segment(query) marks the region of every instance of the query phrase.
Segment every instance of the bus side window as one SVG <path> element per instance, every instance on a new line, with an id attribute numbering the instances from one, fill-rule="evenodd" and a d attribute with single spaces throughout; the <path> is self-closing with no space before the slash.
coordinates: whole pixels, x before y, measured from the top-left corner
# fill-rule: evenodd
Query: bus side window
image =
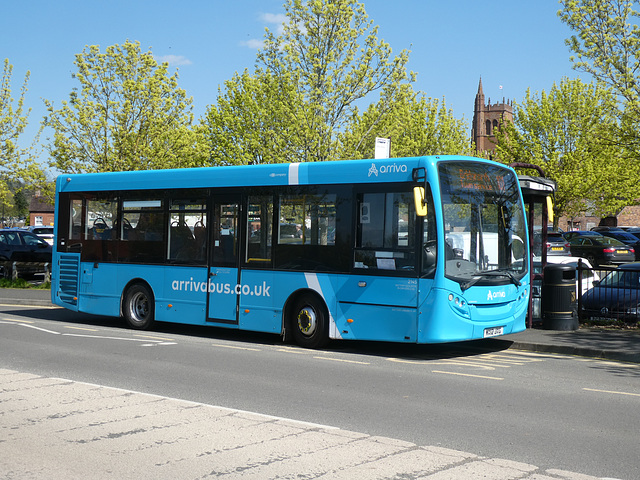
<path id="1" fill-rule="evenodd" d="M 117 208 L 117 199 L 114 197 L 107 197 L 103 198 L 88 199 L 87 204 L 85 228 L 86 240 L 112 240 L 112 230 L 116 216 Z"/>
<path id="2" fill-rule="evenodd" d="M 406 273 L 415 272 L 415 234 L 416 216 L 412 192 L 383 192 L 379 193 L 366 193 L 358 195 L 358 219 L 354 268 L 376 268 L 382 270 L 394 270 Z"/>
<path id="3" fill-rule="evenodd" d="M 193 198 L 175 198 L 170 201 L 168 248 L 168 260 L 180 263 L 188 263 L 203 264 L 206 258 L 206 198 Z"/>
<path id="4" fill-rule="evenodd" d="M 82 219 L 83 203 L 82 199 L 72 199 L 71 203 L 70 212 L 70 234 L 69 238 L 73 240 L 82 240 Z"/>

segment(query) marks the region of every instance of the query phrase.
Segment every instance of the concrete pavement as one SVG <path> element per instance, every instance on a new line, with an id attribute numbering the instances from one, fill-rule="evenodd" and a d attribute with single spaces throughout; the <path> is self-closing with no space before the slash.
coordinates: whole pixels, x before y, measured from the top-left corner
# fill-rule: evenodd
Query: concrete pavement
<path id="1" fill-rule="evenodd" d="M 424 446 L 398 440 L 204 404 L 73 381 L 0 369 L 0 477 L 7 479 L 87 480 L 96 479 L 198 479 L 217 478 L 240 479 L 326 479 L 355 480 L 388 479 L 469 480 L 482 479 L 505 480 L 597 480 L 595 477 L 496 458 L 489 458 L 434 446 Z"/>

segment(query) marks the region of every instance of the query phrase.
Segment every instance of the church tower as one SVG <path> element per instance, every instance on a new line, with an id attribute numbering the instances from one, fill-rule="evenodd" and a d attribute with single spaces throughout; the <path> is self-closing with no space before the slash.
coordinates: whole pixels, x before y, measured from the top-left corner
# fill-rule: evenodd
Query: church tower
<path id="1" fill-rule="evenodd" d="M 485 105 L 485 97 L 482 85 L 482 79 L 480 78 L 478 90 L 475 98 L 475 102 L 471 136 L 478 152 L 488 151 L 491 152 L 495 149 L 495 137 L 494 132 L 498 129 L 501 122 L 513 122 L 513 104 L 503 98 L 502 103 L 497 103 L 492 105 L 490 98 Z"/>

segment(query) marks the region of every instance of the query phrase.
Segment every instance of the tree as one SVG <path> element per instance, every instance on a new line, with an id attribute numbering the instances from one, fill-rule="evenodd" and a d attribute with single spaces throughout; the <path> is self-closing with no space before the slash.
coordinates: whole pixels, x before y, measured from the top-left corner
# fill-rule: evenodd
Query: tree
<path id="1" fill-rule="evenodd" d="M 498 159 L 506 163 L 517 161 L 531 163 L 542 167 L 546 175 L 557 182 L 558 188 L 555 198 L 555 216 L 576 215 L 588 207 L 603 215 L 614 214 L 637 197 L 638 168 L 623 149 L 609 141 L 613 131 L 616 127 L 616 101 L 611 91 L 601 84 L 585 84 L 579 79 L 572 80 L 564 78 L 558 87 L 555 83 L 548 93 L 532 94 L 528 89 L 522 104 L 514 103 L 514 122 L 502 124 L 496 134 Z"/>
<path id="2" fill-rule="evenodd" d="M 246 71 L 241 75 L 236 73 L 231 80 L 225 81 L 226 93 L 219 88 L 217 105 L 209 107 L 202 125 L 210 147 L 210 164 L 221 165 L 275 163 L 290 161 L 297 156 L 295 144 L 289 140 L 295 136 L 299 129 L 292 105 L 299 106 L 301 102 L 288 75 L 276 76 L 259 69 L 252 76 Z"/>
<path id="3" fill-rule="evenodd" d="M 391 157 L 410 156 L 457 154 L 474 155 L 475 150 L 469 141 L 465 121 L 454 118 L 452 111 L 447 109 L 443 98 L 441 103 L 436 99 L 427 98 L 424 94 L 416 94 L 410 85 L 406 84 L 390 92 L 385 91 L 379 102 L 370 105 L 366 111 L 360 116 L 356 110 L 352 118 L 351 125 L 347 125 L 345 133 L 341 135 L 342 158 L 371 158 L 374 152 L 376 137 L 391 138 Z M 395 99 L 387 98 L 387 95 L 395 95 Z"/>
<path id="4" fill-rule="evenodd" d="M 638 5 L 638 1 L 620 0 L 561 0 L 562 8 L 558 13 L 561 20 L 577 33 L 565 42 L 576 56 L 571 58 L 575 68 L 593 75 L 597 80 L 611 87 L 614 93 L 619 96 L 623 104 L 619 112 L 620 119 L 618 137 L 621 144 L 634 150 L 636 158 L 640 156 L 640 27 L 634 21 L 640 14 L 631 7 Z"/>
<path id="5" fill-rule="evenodd" d="M 77 73 L 71 76 L 80 83 L 80 89 L 74 88 L 60 109 L 55 109 L 52 101 L 46 101 L 49 116 L 44 123 L 54 129 L 54 138 L 50 145 L 51 165 L 60 171 L 72 173 L 185 167 L 196 165 L 201 159 L 197 141 L 197 130 L 192 128 L 191 98 L 187 98 L 186 92 L 178 87 L 178 73 L 168 76 L 168 63 L 157 64 L 150 51 L 142 53 L 139 42 L 126 41 L 123 45 L 110 45 L 103 54 L 96 45 L 86 47 L 76 58 Z"/>
<path id="6" fill-rule="evenodd" d="M 277 36 L 267 30 L 264 47 L 258 54 L 255 74 L 236 75 L 232 81 L 226 83 L 227 93 L 219 95 L 218 105 L 210 108 L 206 120 L 211 151 L 217 150 L 222 131 L 235 140 L 235 145 L 227 150 L 234 154 L 218 161 L 229 163 L 251 163 L 267 161 L 319 161 L 339 158 L 337 137 L 351 119 L 356 109 L 356 103 L 383 89 L 393 90 L 405 82 L 413 81 L 414 76 L 405 70 L 409 52 L 403 51 L 393 58 L 389 45 L 377 39 L 377 29 L 368 18 L 363 5 L 355 0 L 287 0 L 285 5 L 288 21 L 281 36 Z"/>
<path id="7" fill-rule="evenodd" d="M 11 80 L 13 66 L 5 58 L 2 79 L 0 86 L 0 200 L 4 206 L 11 206 L 13 194 L 9 185 L 19 181 L 21 184 L 32 185 L 45 185 L 46 181 L 44 173 L 36 161 L 36 151 L 35 147 L 39 134 L 37 134 L 33 143 L 27 147 L 21 146 L 22 137 L 28 124 L 28 119 L 31 109 L 25 109 L 25 100 L 30 72 L 27 72 L 17 101 L 12 97 Z"/>

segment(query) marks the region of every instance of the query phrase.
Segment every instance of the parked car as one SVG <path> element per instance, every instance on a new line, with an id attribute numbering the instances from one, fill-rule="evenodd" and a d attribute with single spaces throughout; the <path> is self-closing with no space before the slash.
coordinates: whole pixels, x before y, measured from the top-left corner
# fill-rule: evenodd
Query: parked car
<path id="1" fill-rule="evenodd" d="M 639 239 L 631 233 L 621 230 L 614 231 L 615 230 L 604 231 L 598 232 L 605 236 L 609 236 L 610 237 L 615 238 L 628 245 L 633 245 L 637 243 Z"/>
<path id="2" fill-rule="evenodd" d="M 54 242 L 54 228 L 51 226 L 30 226 L 26 228 L 26 230 L 36 235 L 44 240 L 52 246 Z"/>
<path id="3" fill-rule="evenodd" d="M 570 255 L 570 245 L 560 232 L 547 232 L 547 238 L 546 247 L 548 256 L 553 255 L 558 255 L 563 256 Z"/>
<path id="4" fill-rule="evenodd" d="M 622 228 L 618 227 L 608 226 L 599 226 L 591 228 L 591 231 L 600 232 L 598 233 L 607 232 L 623 231 Z"/>
<path id="5" fill-rule="evenodd" d="M 601 235 L 601 233 L 594 231 L 588 230 L 590 231 L 573 231 L 565 232 L 563 235 L 565 239 L 569 241 L 573 238 L 580 236 L 596 236 Z"/>
<path id="6" fill-rule="evenodd" d="M 23 229 L 0 229 L 0 262 L 29 262 L 33 265 L 21 265 L 18 271 L 21 276 L 27 276 L 37 273 L 44 272 L 44 263 L 50 263 L 52 260 L 52 246 L 36 235 Z M 3 274 L 7 272 L 10 266 L 4 265 L 1 270 Z"/>
<path id="7" fill-rule="evenodd" d="M 633 235 L 639 239 L 640 239 L 640 227 L 631 227 L 625 230 L 628 233 Z"/>
<path id="8" fill-rule="evenodd" d="M 640 260 L 640 239 L 635 235 L 631 233 L 621 230 L 617 231 L 604 231 L 600 232 L 602 235 L 611 237 L 616 239 L 634 248 L 635 252 L 635 260 Z"/>
<path id="9" fill-rule="evenodd" d="M 586 258 L 595 267 L 602 265 L 627 263 L 635 261 L 635 249 L 611 237 L 597 234 L 594 235 L 577 235 L 569 239 L 571 255 Z"/>
<path id="10" fill-rule="evenodd" d="M 594 282 L 594 286 L 582 296 L 582 313 L 589 318 L 597 317 L 614 318 L 635 322 L 640 321 L 640 262 L 634 262 L 619 266 L 616 270 L 610 272 L 599 282 Z"/>

